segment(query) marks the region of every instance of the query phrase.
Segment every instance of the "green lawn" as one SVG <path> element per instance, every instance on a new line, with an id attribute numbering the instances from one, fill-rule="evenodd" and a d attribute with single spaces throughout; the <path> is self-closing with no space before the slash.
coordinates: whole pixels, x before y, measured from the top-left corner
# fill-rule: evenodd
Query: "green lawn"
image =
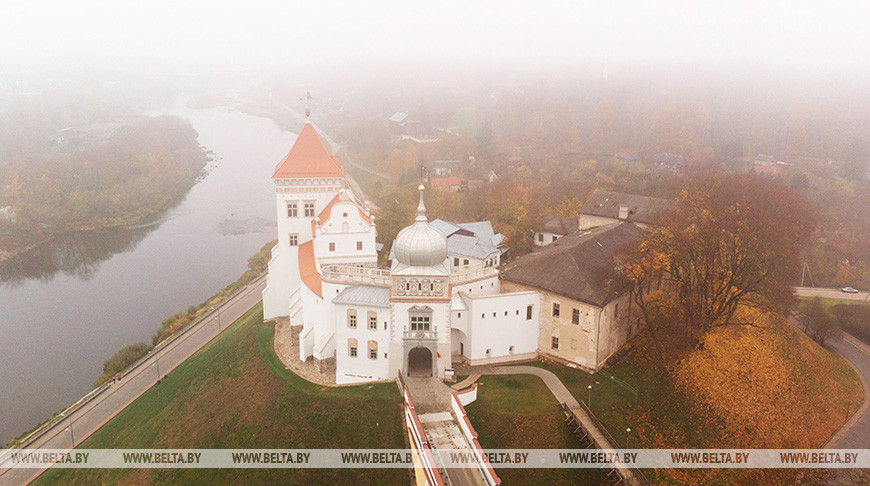
<path id="1" fill-rule="evenodd" d="M 558 403 L 549 390 L 539 378 L 531 375 L 490 375 L 480 378 L 477 400 L 466 406 L 468 416 L 479 435 L 479 441 L 484 449 L 508 449 L 512 448 L 533 449 L 575 449 L 583 446 L 564 423 L 564 415 Z M 506 485 L 519 484 L 600 484 L 600 471 L 596 469 L 530 469 L 496 468 L 496 472 Z"/>
<path id="2" fill-rule="evenodd" d="M 841 304 L 848 305 L 855 305 L 870 306 L 870 301 L 856 300 L 848 299 L 826 298 L 821 298 L 820 296 L 820 300 L 825 310 L 827 310 L 831 307 L 835 305 Z M 816 297 L 799 297 L 799 300 L 803 302 L 812 300 Z"/>
<path id="3" fill-rule="evenodd" d="M 258 305 L 201 350 L 174 370 L 158 385 L 148 391 L 79 446 L 84 449 L 117 448 L 375 448 L 400 449 L 405 447 L 401 422 L 401 398 L 394 383 L 334 388 L 315 385 L 286 370 L 273 351 L 274 325 L 262 322 L 262 307 Z M 36 484 L 405 484 L 409 482 L 409 471 L 402 469 L 325 470 L 239 469 L 113 469 L 99 470 L 51 469 L 41 476 Z"/>

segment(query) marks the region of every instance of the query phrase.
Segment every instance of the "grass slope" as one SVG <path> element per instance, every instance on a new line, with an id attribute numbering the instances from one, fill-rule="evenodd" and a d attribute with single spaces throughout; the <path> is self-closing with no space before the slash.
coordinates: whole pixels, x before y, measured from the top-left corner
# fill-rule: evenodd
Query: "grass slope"
<path id="1" fill-rule="evenodd" d="M 538 365 L 555 372 L 577 399 L 588 400 L 588 385 L 592 383 L 592 409 L 620 445 L 635 448 L 820 448 L 861 403 L 863 392 L 858 377 L 841 357 L 815 343 L 783 318 L 768 314 L 755 317 L 754 322 L 763 327 L 730 327 L 714 331 L 707 339 L 704 348 L 668 357 L 665 372 L 657 373 L 649 342 L 643 333 L 630 342 L 625 357 L 615 365 L 595 375 L 557 365 L 543 364 Z M 786 484 L 793 482 L 793 471 L 732 470 L 678 470 L 644 471 L 650 479 L 668 484 L 753 483 Z M 610 377 L 611 373 L 639 391 L 638 397 Z M 626 433 L 627 426 L 633 429 L 629 438 Z"/>
<path id="2" fill-rule="evenodd" d="M 479 435 L 479 440 L 483 449 L 572 449 L 581 447 L 580 441 L 564 425 L 564 415 L 556 400 L 539 377 L 527 375 L 492 375 L 483 377 L 479 380 L 478 399 L 466 407 L 469 418 Z M 601 477 L 598 469 L 525 469 L 496 467 L 496 472 L 505 484 L 599 484 Z"/>
<path id="3" fill-rule="evenodd" d="M 205 347 L 174 370 L 157 386 L 149 390 L 85 441 L 79 448 L 201 448 L 404 448 L 400 397 L 394 383 L 334 388 L 319 387 L 286 370 L 273 351 L 274 325 L 262 322 L 262 307 L 258 305 Z M 340 484 L 396 484 L 408 482 L 408 472 L 403 469 L 324 470 L 238 469 L 117 469 L 97 470 L 51 469 L 40 477 L 36 484 Z"/>

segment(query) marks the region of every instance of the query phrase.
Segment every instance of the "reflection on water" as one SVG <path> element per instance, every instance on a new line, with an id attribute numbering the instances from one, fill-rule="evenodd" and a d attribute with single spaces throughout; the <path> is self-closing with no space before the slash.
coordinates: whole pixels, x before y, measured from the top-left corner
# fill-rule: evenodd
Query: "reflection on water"
<path id="1" fill-rule="evenodd" d="M 150 232 L 159 227 L 157 222 L 128 228 L 112 228 L 81 232 L 66 233 L 42 244 L 30 251 L 18 255 L 0 265 L 0 282 L 5 286 L 14 287 L 29 279 L 38 279 L 44 282 L 49 281 L 60 273 L 69 276 L 74 276 L 84 280 L 90 280 L 99 268 L 101 263 L 115 254 L 131 250 Z"/>
<path id="2" fill-rule="evenodd" d="M 247 268 L 247 259 L 275 236 L 275 191 L 270 178 L 276 164 L 289 150 L 295 136 L 280 129 L 268 119 L 253 117 L 227 107 L 204 110 L 189 110 L 180 105 L 170 113 L 189 120 L 199 135 L 198 142 L 215 155 L 203 177 L 176 206 L 161 215 L 155 224 L 66 234 L 0 266 L 0 445 L 83 396 L 101 371 L 103 361 L 124 346 L 140 341 L 149 341 L 162 320 L 208 298 L 238 278 Z"/>

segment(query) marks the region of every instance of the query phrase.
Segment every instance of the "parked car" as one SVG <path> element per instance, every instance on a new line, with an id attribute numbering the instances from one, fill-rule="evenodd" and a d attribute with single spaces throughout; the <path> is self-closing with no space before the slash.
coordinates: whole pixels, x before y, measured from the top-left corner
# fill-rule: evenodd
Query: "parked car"
<path id="1" fill-rule="evenodd" d="M 845 293 L 858 293 L 860 292 L 856 289 L 850 286 L 848 286 L 841 289 L 841 291 Z"/>

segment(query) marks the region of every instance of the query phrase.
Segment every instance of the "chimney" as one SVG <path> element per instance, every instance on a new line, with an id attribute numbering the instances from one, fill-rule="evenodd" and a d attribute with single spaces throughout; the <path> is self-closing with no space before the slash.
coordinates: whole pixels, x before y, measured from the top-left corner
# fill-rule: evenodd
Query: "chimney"
<path id="1" fill-rule="evenodd" d="M 620 206 L 619 208 L 618 219 L 622 220 L 626 220 L 628 217 L 630 213 L 629 212 L 629 207 L 627 206 Z"/>

